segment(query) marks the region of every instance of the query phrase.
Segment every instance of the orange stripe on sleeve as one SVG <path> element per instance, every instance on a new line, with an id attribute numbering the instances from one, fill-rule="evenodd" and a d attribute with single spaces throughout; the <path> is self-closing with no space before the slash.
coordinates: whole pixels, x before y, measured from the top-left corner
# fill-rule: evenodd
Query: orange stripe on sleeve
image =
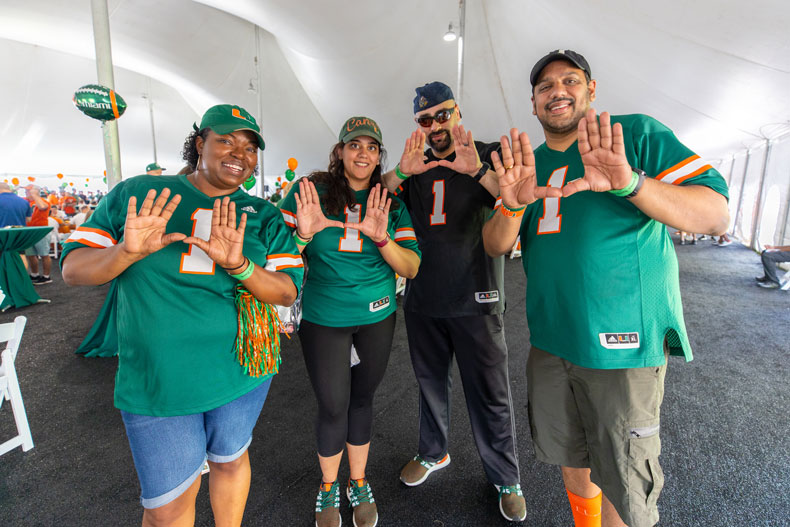
<path id="1" fill-rule="evenodd" d="M 671 184 L 678 185 L 688 179 L 692 178 L 703 173 L 708 170 L 714 168 L 710 165 L 705 165 L 697 170 L 683 177 L 676 180 Z"/>
<path id="2" fill-rule="evenodd" d="M 699 158 L 699 155 L 693 155 L 688 158 L 673 166 L 657 175 L 655 179 L 660 180 L 670 173 L 675 171 Z"/>

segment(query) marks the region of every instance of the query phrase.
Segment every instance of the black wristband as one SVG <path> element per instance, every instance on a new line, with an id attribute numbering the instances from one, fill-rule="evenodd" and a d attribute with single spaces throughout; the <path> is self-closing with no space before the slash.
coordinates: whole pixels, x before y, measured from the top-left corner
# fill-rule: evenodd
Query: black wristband
<path id="1" fill-rule="evenodd" d="M 647 176 L 647 174 L 642 170 L 638 168 L 631 167 L 633 172 L 638 175 L 638 179 L 637 183 L 632 192 L 623 197 L 627 200 L 636 196 L 640 190 Z"/>
<path id="2" fill-rule="evenodd" d="M 474 181 L 479 182 L 482 177 L 486 174 L 491 167 L 490 164 L 484 161 L 481 167 L 477 173 L 474 177 Z"/>

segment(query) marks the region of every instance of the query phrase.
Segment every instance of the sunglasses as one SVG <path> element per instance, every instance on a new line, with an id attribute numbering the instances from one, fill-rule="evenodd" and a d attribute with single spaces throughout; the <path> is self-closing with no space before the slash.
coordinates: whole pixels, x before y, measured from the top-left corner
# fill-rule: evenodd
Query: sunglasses
<path id="1" fill-rule="evenodd" d="M 440 110 L 433 115 L 422 115 L 414 119 L 421 127 L 430 127 L 435 119 L 435 121 L 440 124 L 445 124 L 451 117 L 455 110 L 455 107 Z"/>

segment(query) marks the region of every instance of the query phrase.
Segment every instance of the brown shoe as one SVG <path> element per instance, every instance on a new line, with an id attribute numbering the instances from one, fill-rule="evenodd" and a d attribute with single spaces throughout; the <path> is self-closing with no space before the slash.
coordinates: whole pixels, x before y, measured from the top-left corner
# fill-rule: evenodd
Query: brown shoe
<path id="1" fill-rule="evenodd" d="M 353 525 L 356 527 L 376 527 L 378 520 L 378 516 L 377 507 L 374 500 L 370 486 L 366 478 L 355 480 L 350 480 L 347 489 L 347 495 L 350 505 L 353 509 Z"/>
<path id="2" fill-rule="evenodd" d="M 322 483 L 319 488 L 319 492 L 316 501 L 315 513 L 316 521 L 316 527 L 340 527 L 342 524 L 339 507 L 340 507 L 340 498 L 339 483 L 336 481 L 332 483 Z"/>
<path id="3" fill-rule="evenodd" d="M 439 462 L 433 462 L 427 461 L 418 455 L 406 464 L 402 470 L 400 476 L 400 480 L 408 486 L 416 486 L 422 484 L 432 472 L 445 468 L 450 464 L 450 457 L 448 452 Z"/>
<path id="4" fill-rule="evenodd" d="M 526 506 L 520 484 L 508 486 L 496 486 L 499 492 L 499 508 L 501 513 L 507 520 L 520 522 L 526 520 Z"/>

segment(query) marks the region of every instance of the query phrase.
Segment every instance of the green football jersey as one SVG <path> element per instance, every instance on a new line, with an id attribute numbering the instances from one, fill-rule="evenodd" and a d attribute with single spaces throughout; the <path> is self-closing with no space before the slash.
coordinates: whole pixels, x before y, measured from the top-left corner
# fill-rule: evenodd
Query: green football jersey
<path id="1" fill-rule="evenodd" d="M 648 217 L 628 200 L 609 193 L 585 191 L 568 197 L 539 200 L 529 206 L 524 215 L 520 232 L 524 267 L 528 279 L 526 307 L 532 345 L 583 367 L 605 369 L 657 366 L 664 363 L 663 342 L 667 336 L 671 353 L 693 358 L 684 322 L 678 279 L 678 265 L 671 238 L 665 225 Z M 727 186 L 720 174 L 681 143 L 667 127 L 645 115 L 612 116 L 612 122 L 622 123 L 627 157 L 632 166 L 643 170 L 651 177 L 675 185 L 704 185 L 727 197 Z M 575 179 L 583 177 L 584 169 L 576 142 L 564 152 L 550 150 L 544 143 L 535 150 L 538 185 L 560 187 Z"/>
<path id="2" fill-rule="evenodd" d="M 332 227 L 317 233 L 302 253 L 306 258 L 308 270 L 303 292 L 303 318 L 314 323 L 332 327 L 345 327 L 379 322 L 396 310 L 395 291 L 395 274 L 371 239 L 357 230 Z M 394 242 L 421 255 L 408 211 L 399 199 L 391 195 L 393 202 L 399 202 L 398 210 L 391 210 L 388 228 L 389 235 Z M 353 211 L 346 207 L 343 216 L 326 215 L 328 219 L 344 222 L 359 222 L 364 219 L 369 189 L 355 192 L 357 206 Z M 287 225 L 293 229 L 297 228 L 296 207 L 293 190 L 281 201 L 280 208 Z M 319 197 L 323 194 L 323 188 L 317 186 Z"/>
<path id="3" fill-rule="evenodd" d="M 117 321 L 119 358 L 115 389 L 115 404 L 117 408 L 136 414 L 159 416 L 185 415 L 211 410 L 233 400 L 260 385 L 266 378 L 246 375 L 235 353 L 234 344 L 237 331 L 237 312 L 234 301 L 234 289 L 238 282 L 216 264 L 198 247 L 177 241 L 133 264 L 117 277 Z M 119 183 L 100 203 L 93 215 L 71 235 L 64 247 L 62 259 L 67 259 L 70 251 L 82 247 L 108 248 L 122 240 L 128 201 L 131 196 L 137 196 L 138 211 L 148 190 L 170 188 L 171 195 L 180 194 L 182 198 L 167 226 L 167 232 L 177 232 L 209 239 L 214 200 L 194 187 L 184 175 L 176 176 L 139 176 Z M 293 239 L 278 210 L 266 201 L 238 190 L 229 196 L 236 203 L 237 217 L 247 214 L 243 253 L 254 263 L 268 270 L 286 273 L 299 289 L 303 276 L 303 264 Z"/>

